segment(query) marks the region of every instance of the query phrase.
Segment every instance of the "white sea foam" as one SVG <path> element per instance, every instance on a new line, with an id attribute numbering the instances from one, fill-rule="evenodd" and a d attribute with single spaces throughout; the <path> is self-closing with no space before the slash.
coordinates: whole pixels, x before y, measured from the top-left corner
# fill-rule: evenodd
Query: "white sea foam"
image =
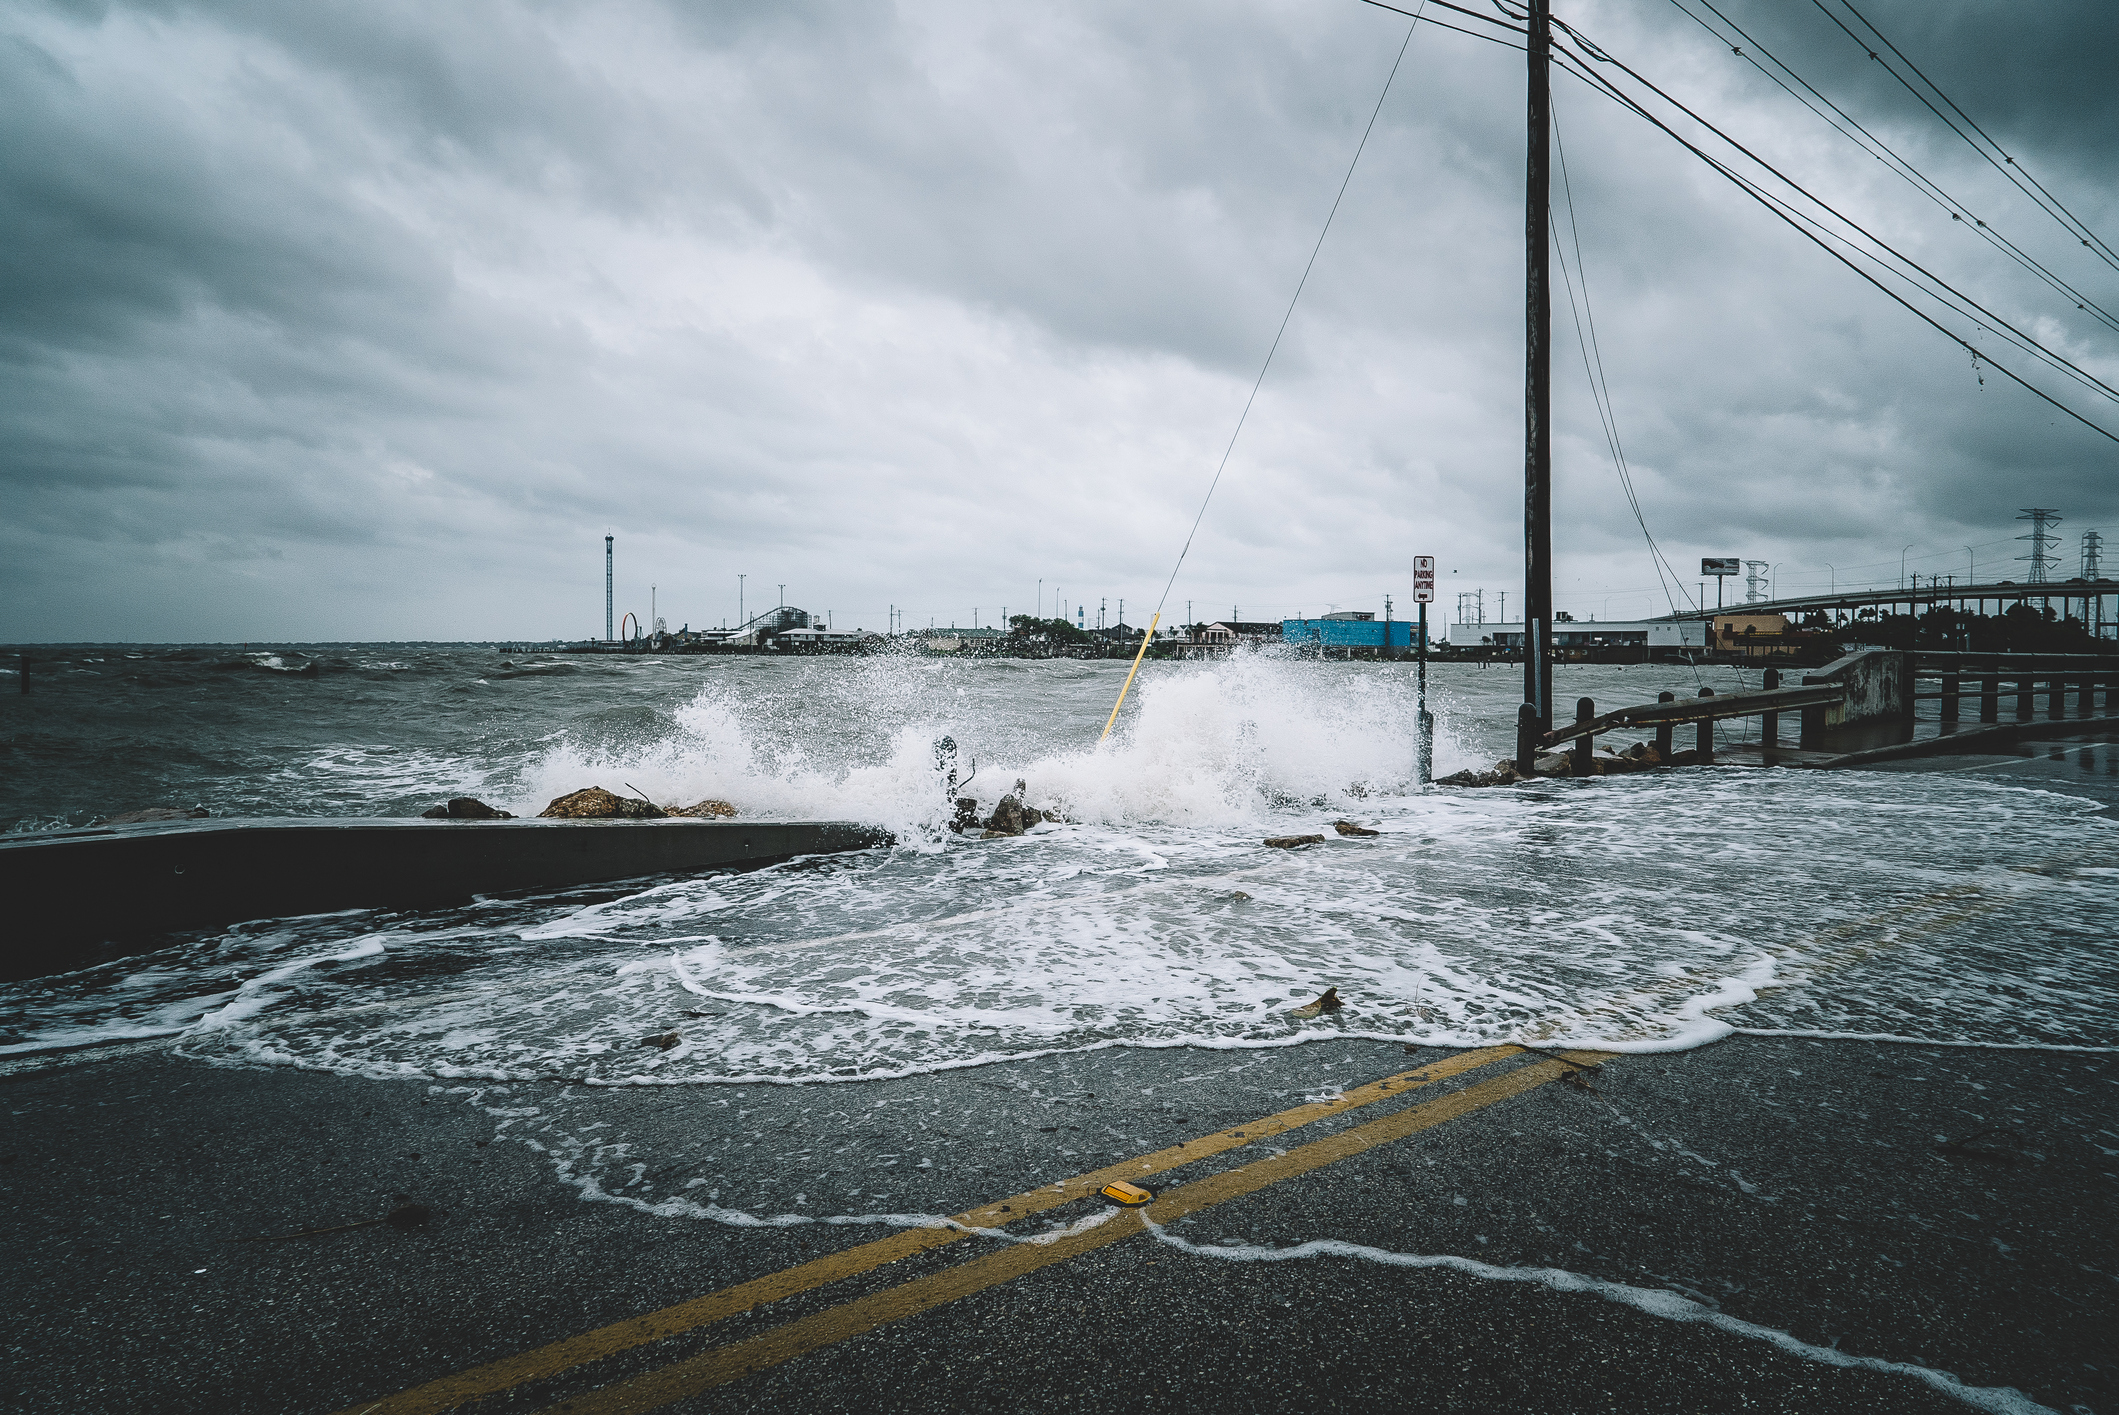
<path id="1" fill-rule="evenodd" d="M 1908 1377 L 1973 1408 L 2001 1415 L 2056 1415 L 2013 1387 L 1968 1387 L 1953 1374 L 1920 1365 L 1855 1354 L 1803 1341 L 1784 1331 L 1735 1318 L 1670 1290 L 1642 1288 L 1593 1278 L 1558 1268 L 1497 1266 L 1458 1256 L 1402 1253 L 1333 1239 L 1316 1240 L 1283 1248 L 1197 1244 L 1172 1234 L 1143 1215 L 1145 1226 L 1162 1243 L 1196 1257 L 1237 1262 L 1276 1262 L 1338 1257 L 1403 1268 L 1450 1270 L 1487 1281 L 1534 1284 L 1559 1293 L 1591 1295 L 1660 1319 L 1705 1326 L 1767 1344 L 1813 1363 Z"/>
<path id="2" fill-rule="evenodd" d="M 2102 945 L 2118 916 L 2114 824 L 2090 802 L 1957 777 L 1694 771 L 1474 792 L 1412 792 L 1409 678 L 1395 669 L 1243 660 L 1148 670 L 1113 745 L 1093 744 L 1118 676 L 1106 664 L 737 663 L 719 677 L 671 671 L 670 695 L 597 711 L 475 775 L 520 783 L 491 798 L 520 811 L 591 781 L 676 802 L 721 795 L 749 814 L 848 816 L 890 824 L 902 847 L 647 885 L 612 898 L 582 891 L 406 917 L 354 914 L 247 926 L 124 964 L 8 986 L 0 1047 L 23 1052 L 108 1038 L 174 1035 L 194 1055 L 395 1076 L 497 1079 L 566 1076 L 601 1085 L 851 1081 L 1113 1046 L 1275 1047 L 1340 1035 L 1470 1047 L 1505 1040 L 1650 1052 L 1700 1044 L 1742 1028 L 2088 1049 L 2118 1044 L 2119 965 Z M 1024 778 L 1031 800 L 1078 821 L 995 842 L 948 835 L 932 742 L 947 732 L 984 803 Z M 1441 765 L 1473 761 L 1510 685 L 1472 675 L 1441 702 L 1467 743 Z M 1348 1010 L 1304 1022 L 1289 1011 L 1332 986 Z M 1315 832 L 1326 842 L 1294 853 L 1262 849 L 1261 835 Z M 1377 838 L 1339 839 L 1330 822 L 1351 815 L 1383 831 Z M 675 1029 L 681 1042 L 666 1052 L 640 1043 Z M 406 763 L 378 750 L 378 780 Z"/>

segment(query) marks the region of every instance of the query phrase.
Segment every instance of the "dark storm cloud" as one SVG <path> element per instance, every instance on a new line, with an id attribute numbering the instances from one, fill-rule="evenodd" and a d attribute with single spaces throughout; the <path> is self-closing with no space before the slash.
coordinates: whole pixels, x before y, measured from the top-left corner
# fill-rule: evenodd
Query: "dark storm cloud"
<path id="1" fill-rule="evenodd" d="M 37 638 L 579 635 L 600 622 L 598 537 L 620 534 L 622 608 L 655 579 L 676 620 L 732 613 L 734 572 L 872 627 L 889 601 L 944 618 L 1030 607 L 1039 577 L 1079 598 L 1152 596 L 1174 555 L 1405 31 L 1402 19 L 1359 6 L 575 5 L 480 3 L 440 7 L 214 3 L 12 8 L 0 49 L 0 469 L 9 635 Z M 1557 95 L 1604 359 L 1651 527 L 1677 558 L 1735 552 L 1787 564 L 1782 576 L 1896 581 L 1900 545 L 1954 570 L 1967 540 L 1998 565 L 2018 503 L 2062 505 L 2073 530 L 2113 515 L 2112 451 L 1871 291 L 1641 123 L 1562 77 Z M 1405 556 L 1437 548 L 1466 585 L 1514 582 L 1521 384 L 1521 57 L 1455 34 L 1417 34 L 1176 595 L 1274 613 L 1401 592 Z M 2013 320 L 2119 382 L 2118 346 L 1837 137 L 1668 6 L 1604 0 L 1561 13 Z M 2110 13 L 1891 3 L 1862 9 L 2094 227 L 2119 230 L 2109 153 L 2119 133 Z M 2115 284 L 1812 8 L 1750 4 L 1730 14 L 2026 248 L 2107 301 Z M 1602 614 L 1663 607 L 1586 396 L 1565 300 L 1557 305 L 1562 603 Z"/>

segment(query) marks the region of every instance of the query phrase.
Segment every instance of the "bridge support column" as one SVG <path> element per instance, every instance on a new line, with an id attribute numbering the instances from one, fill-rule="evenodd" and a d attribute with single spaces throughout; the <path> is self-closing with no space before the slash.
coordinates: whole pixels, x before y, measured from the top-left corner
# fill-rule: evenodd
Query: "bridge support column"
<path id="1" fill-rule="evenodd" d="M 1697 725 L 1696 748 L 1703 761 L 1711 761 L 1714 748 L 1714 723 L 1710 720 L 1704 720 Z M 1703 699 L 1715 696 L 1714 689 L 1704 687 L 1699 690 L 1698 696 Z"/>
<path id="2" fill-rule="evenodd" d="M 2062 719 L 2065 715 L 2066 681 L 2064 674 L 2055 672 L 2047 680 L 2048 704 L 2047 715 L 2049 719 Z"/>
<path id="3" fill-rule="evenodd" d="M 2030 720 L 2034 714 L 2034 680 L 2028 677 L 2019 677 L 2017 681 L 2016 708 L 2016 718 L 2020 721 Z"/>
<path id="4" fill-rule="evenodd" d="M 1940 712 L 1940 721 L 1953 726 L 1959 721 L 1959 707 L 1960 679 L 1955 673 L 1944 675 L 1942 682 L 1942 694 Z"/>
<path id="5" fill-rule="evenodd" d="M 1590 774 L 1593 750 L 1593 736 L 1588 733 L 1576 739 L 1571 766 L 1572 774 L 1585 777 Z M 1580 724 L 1588 722 L 1595 717 L 1594 699 L 1583 697 L 1578 699 L 1576 722 Z"/>
<path id="6" fill-rule="evenodd" d="M 1983 723 L 1994 723 L 1998 721 L 1998 713 L 2001 681 L 1998 676 L 1988 675 L 1981 680 L 1980 713 L 1979 720 Z"/>
<path id="7" fill-rule="evenodd" d="M 1779 714 L 1775 712 L 1761 713 L 1760 726 L 1760 738 L 1762 749 L 1773 749 L 1778 747 L 1778 724 Z M 1762 684 L 1764 690 L 1770 691 L 1780 688 L 1781 676 L 1778 669 L 1770 667 L 1764 670 Z"/>
<path id="8" fill-rule="evenodd" d="M 1665 763 L 1673 754 L 1673 726 L 1667 722 L 1657 725 L 1655 745 L 1659 756 Z M 1668 691 L 1659 693 L 1658 702 L 1663 703 L 1675 702 L 1675 693 Z"/>

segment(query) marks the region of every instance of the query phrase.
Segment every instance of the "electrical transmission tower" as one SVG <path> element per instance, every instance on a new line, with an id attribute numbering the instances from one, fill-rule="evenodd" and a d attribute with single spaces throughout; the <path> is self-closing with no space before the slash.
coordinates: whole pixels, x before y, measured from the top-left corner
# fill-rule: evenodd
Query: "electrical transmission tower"
<path id="1" fill-rule="evenodd" d="M 2084 579 L 2094 581 L 2102 578 L 2100 559 L 2101 543 L 2101 534 L 2094 529 L 2081 533 L 2081 574 Z"/>
<path id="2" fill-rule="evenodd" d="M 2023 508 L 2016 519 L 2030 521 L 2034 527 L 2030 534 L 2015 537 L 2032 543 L 2031 554 L 2015 558 L 2030 563 L 2026 578 L 2028 583 L 2039 584 L 2048 583 L 2047 569 L 2059 563 L 2059 557 L 2049 548 L 2057 544 L 2057 537 L 2050 528 L 2063 520 L 2057 510 L 2046 508 Z"/>
<path id="3" fill-rule="evenodd" d="M 1766 571 L 1770 568 L 1769 563 L 1761 560 L 1747 560 L 1743 562 L 1746 570 L 1746 603 L 1752 603 L 1764 601 L 1770 597 L 1765 588 L 1767 581 Z"/>

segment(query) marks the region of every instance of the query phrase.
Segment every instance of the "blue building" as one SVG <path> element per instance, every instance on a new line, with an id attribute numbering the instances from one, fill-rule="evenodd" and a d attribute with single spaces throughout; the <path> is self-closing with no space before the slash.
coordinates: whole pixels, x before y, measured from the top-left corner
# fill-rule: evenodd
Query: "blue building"
<path id="1" fill-rule="evenodd" d="M 1407 649 L 1413 647 L 1416 624 L 1403 618 L 1384 622 L 1368 612 L 1340 612 L 1313 619 L 1287 619 L 1282 622 L 1282 642 L 1298 649 L 1306 646 L 1327 649 Z M 1430 643 L 1435 639 L 1435 627 L 1430 625 Z"/>

